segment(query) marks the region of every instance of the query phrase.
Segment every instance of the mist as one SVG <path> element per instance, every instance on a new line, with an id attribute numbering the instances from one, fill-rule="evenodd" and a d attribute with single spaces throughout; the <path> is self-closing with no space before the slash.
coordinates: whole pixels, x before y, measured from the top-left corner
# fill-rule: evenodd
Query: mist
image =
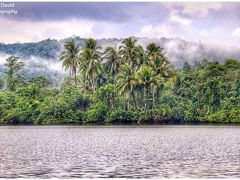
<path id="1" fill-rule="evenodd" d="M 177 68 L 181 68 L 186 61 L 190 64 L 193 64 L 204 59 L 208 59 L 210 61 L 215 61 L 222 62 L 226 59 L 232 58 L 239 60 L 240 58 L 240 48 L 216 44 L 206 44 L 199 42 L 194 42 L 186 41 L 182 39 L 178 38 L 141 38 L 137 38 L 137 43 L 145 48 L 148 44 L 153 42 L 163 48 L 166 56 L 172 64 L 176 66 Z M 39 56 L 31 55 L 31 50 L 25 48 L 26 53 L 19 54 L 16 51 L 16 54 L 9 54 L 3 51 L 5 46 L 6 45 L 2 45 L 2 50 L 0 54 L 0 74 L 4 75 L 4 71 L 6 71 L 6 67 L 3 65 L 7 62 L 5 61 L 9 56 L 14 55 L 20 57 L 20 61 L 24 62 L 25 66 L 21 73 L 25 78 L 36 76 L 46 76 L 52 81 L 58 83 L 62 82 L 65 76 L 69 74 L 62 69 L 62 62 L 59 61 L 60 52 L 61 52 L 63 44 L 66 39 L 58 41 L 54 40 L 43 41 L 34 43 L 27 47 L 45 47 L 44 42 L 48 42 L 48 45 L 54 44 L 56 48 L 47 48 L 42 51 L 38 52 Z M 118 49 L 122 43 L 123 39 L 111 38 L 103 38 L 97 40 L 98 47 L 101 47 L 100 51 L 104 51 L 106 47 L 111 46 Z M 77 43 L 82 47 L 84 39 L 74 35 L 74 37 Z M 54 56 L 51 58 L 46 58 L 44 54 L 49 54 Z M 19 49 L 25 49 L 21 47 L 24 44 L 18 44 Z M 8 44 L 6 49 L 10 48 L 12 44 Z"/>
<path id="2" fill-rule="evenodd" d="M 46 76 L 48 77 L 50 81 L 56 82 L 60 82 L 63 81 L 64 77 L 66 74 L 62 67 L 62 62 L 51 59 L 44 59 L 39 57 L 33 56 L 32 56 L 28 58 L 20 58 L 19 61 L 23 62 L 25 65 L 23 69 L 21 70 L 20 74 L 26 78 L 37 76 Z M 6 67 L 3 65 L 6 63 L 6 59 L 12 55 L 8 54 L 2 54 L 4 53 L 0 54 L 0 72 L 3 76 L 5 73 L 3 72 L 6 72 Z"/>

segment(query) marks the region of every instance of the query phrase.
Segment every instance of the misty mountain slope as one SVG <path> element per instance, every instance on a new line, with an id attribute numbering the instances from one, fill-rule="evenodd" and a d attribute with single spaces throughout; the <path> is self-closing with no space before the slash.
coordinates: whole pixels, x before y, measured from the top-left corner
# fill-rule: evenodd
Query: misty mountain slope
<path id="1" fill-rule="evenodd" d="M 70 38 L 66 38 L 61 40 L 57 40 L 47 39 L 42 41 L 29 43 L 22 43 L 6 44 L 0 43 L 0 73 L 4 72 L 4 66 L 5 60 L 8 56 L 13 55 L 19 56 L 26 65 L 24 72 L 24 76 L 47 75 L 51 80 L 56 81 L 62 80 L 65 73 L 62 69 L 61 63 L 59 60 L 60 53 L 63 47 L 64 42 Z M 219 45 L 215 45 L 205 44 L 187 41 L 183 40 L 179 38 L 138 38 L 138 43 L 144 47 L 146 47 L 148 43 L 154 42 L 164 48 L 166 55 L 172 63 L 177 67 L 181 67 L 185 61 L 191 64 L 196 61 L 200 61 L 203 59 L 207 59 L 211 61 L 218 61 L 222 62 L 227 58 L 231 58 L 240 59 L 240 49 L 236 47 L 231 47 Z M 117 48 L 120 46 L 123 39 L 111 38 L 103 38 L 97 40 L 98 46 L 102 46 L 101 51 L 102 51 L 108 46 L 116 47 Z M 80 47 L 83 47 L 84 39 L 74 35 L 73 39 L 74 38 Z"/>
<path id="2" fill-rule="evenodd" d="M 57 58 L 55 57 L 59 56 L 59 52 L 60 52 L 62 47 L 60 42 L 56 40 L 47 39 L 36 43 L 22 43 L 6 44 L 0 43 L 0 53 L 7 54 L 12 54 L 17 55 L 23 58 L 26 58 L 32 56 L 36 56 L 47 59 L 52 58 Z"/>

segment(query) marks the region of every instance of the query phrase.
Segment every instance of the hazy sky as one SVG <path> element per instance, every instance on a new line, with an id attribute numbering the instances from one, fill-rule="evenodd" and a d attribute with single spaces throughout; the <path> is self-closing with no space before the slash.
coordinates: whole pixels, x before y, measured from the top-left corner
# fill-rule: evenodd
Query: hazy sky
<path id="1" fill-rule="evenodd" d="M 240 3 L 161 3 L 138 3 L 134 2 L 130 3 L 79 3 L 32 3 L 26 2 L 24 3 L 15 3 L 15 7 L 11 8 L 6 8 L 0 7 L 0 42 L 8 43 L 19 42 L 39 41 L 48 38 L 55 39 L 59 39 L 75 35 L 82 37 L 107 38 L 115 37 L 117 38 L 130 36 L 145 37 L 179 37 L 186 40 L 209 43 L 225 44 L 237 46 L 240 46 Z M 3 14 L 3 10 L 12 10 L 16 10 L 18 14 Z"/>

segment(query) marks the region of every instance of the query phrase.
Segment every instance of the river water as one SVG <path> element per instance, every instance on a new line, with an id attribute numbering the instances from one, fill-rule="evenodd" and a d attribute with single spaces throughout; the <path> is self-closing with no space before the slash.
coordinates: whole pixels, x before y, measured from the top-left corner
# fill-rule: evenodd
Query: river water
<path id="1" fill-rule="evenodd" d="M 19 177 L 24 178 L 29 177 L 50 178 L 54 177 L 63 178 L 77 177 L 92 178 L 104 177 L 117 178 L 156 178 L 195 177 L 199 178 L 218 177 L 240 177 L 240 127 L 234 126 L 140 126 L 136 127 L 130 126 L 124 127 L 120 126 L 106 127 L 56 126 L 2 126 L 0 129 L 0 177 L 7 178 L 9 177 L 14 178 Z"/>

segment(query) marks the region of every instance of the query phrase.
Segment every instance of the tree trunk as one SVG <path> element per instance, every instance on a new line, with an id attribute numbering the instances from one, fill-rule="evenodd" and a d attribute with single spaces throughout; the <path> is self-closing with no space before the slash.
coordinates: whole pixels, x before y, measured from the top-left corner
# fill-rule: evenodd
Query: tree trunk
<path id="1" fill-rule="evenodd" d="M 128 106 L 129 102 L 128 104 L 128 98 L 125 98 L 124 104 L 126 112 L 127 110 L 128 112 Z"/>
<path id="2" fill-rule="evenodd" d="M 114 87 L 113 92 L 113 99 L 112 101 L 113 105 L 113 109 L 115 106 L 115 75 L 113 73 L 113 83 Z"/>
<path id="3" fill-rule="evenodd" d="M 134 107 L 137 111 L 138 109 L 136 101 L 135 93 L 133 91 L 132 94 L 134 103 Z"/>
<path id="4" fill-rule="evenodd" d="M 152 97 L 153 107 L 154 110 L 156 106 L 155 103 L 155 91 L 153 87 Z"/>
<path id="5" fill-rule="evenodd" d="M 144 108 L 146 112 L 147 107 L 147 103 L 146 94 L 146 87 L 144 85 Z"/>
<path id="6" fill-rule="evenodd" d="M 74 78 L 75 85 L 77 85 L 77 80 L 76 73 L 75 71 Z"/>
<path id="7" fill-rule="evenodd" d="M 92 91 L 94 91 L 95 90 L 94 85 L 94 81 L 92 75 L 91 77 L 91 81 L 90 79 L 92 87 Z"/>

